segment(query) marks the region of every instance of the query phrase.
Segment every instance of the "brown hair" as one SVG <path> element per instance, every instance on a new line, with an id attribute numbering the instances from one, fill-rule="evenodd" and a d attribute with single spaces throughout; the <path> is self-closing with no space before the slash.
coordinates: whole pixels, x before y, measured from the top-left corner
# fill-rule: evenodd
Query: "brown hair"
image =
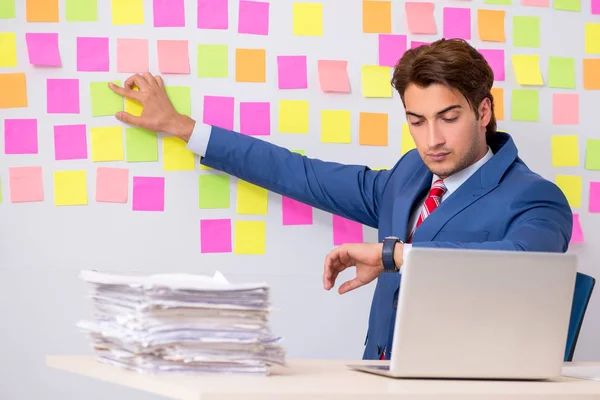
<path id="1" fill-rule="evenodd" d="M 398 92 L 404 105 L 404 93 L 410 82 L 422 88 L 437 83 L 459 91 L 464 96 L 475 113 L 476 117 L 479 118 L 478 107 L 485 98 L 489 98 L 491 102 L 491 118 L 486 128 L 486 134 L 488 138 L 496 132 L 496 120 L 494 112 L 494 104 L 491 90 L 494 80 L 493 71 L 481 53 L 464 40 L 460 39 L 440 39 L 428 45 L 424 45 L 406 51 L 395 67 L 391 83 Z"/>

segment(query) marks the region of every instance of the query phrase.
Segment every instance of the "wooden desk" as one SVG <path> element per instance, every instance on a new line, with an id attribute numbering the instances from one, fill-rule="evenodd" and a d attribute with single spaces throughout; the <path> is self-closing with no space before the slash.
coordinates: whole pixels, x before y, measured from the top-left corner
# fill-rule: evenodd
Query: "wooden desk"
<path id="1" fill-rule="evenodd" d="M 275 368 L 272 376 L 207 375 L 185 376 L 164 376 L 144 375 L 100 363 L 91 356 L 47 356 L 46 363 L 49 367 L 175 399 L 186 400 L 269 400 L 304 399 L 331 400 L 376 399 L 413 400 L 441 400 L 445 399 L 462 400 L 491 400 L 506 399 L 513 400 L 538 399 L 567 400 L 600 399 L 600 382 L 567 378 L 563 378 L 550 382 L 513 382 L 434 380 L 413 380 L 395 379 L 349 370 L 345 365 L 350 362 L 339 360 L 289 360 L 289 368 Z"/>

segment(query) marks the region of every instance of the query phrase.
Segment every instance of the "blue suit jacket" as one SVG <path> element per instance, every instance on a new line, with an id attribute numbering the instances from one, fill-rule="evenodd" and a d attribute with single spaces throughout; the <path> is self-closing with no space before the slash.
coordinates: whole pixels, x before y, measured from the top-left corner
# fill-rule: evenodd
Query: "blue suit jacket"
<path id="1" fill-rule="evenodd" d="M 213 127 L 202 164 L 220 170 L 277 193 L 378 229 L 379 241 L 390 234 L 405 240 L 409 234 L 408 221 L 414 208 L 430 189 L 432 175 L 415 150 L 409 151 L 389 170 L 375 171 L 361 165 L 347 165 L 308 158 L 262 140 L 219 128 Z M 412 242 L 414 247 L 434 247 L 557 252 L 565 252 L 568 248 L 572 231 L 572 212 L 565 196 L 555 184 L 532 172 L 518 156 L 517 149 L 511 137 L 499 131 L 488 144 L 495 155 L 478 170 L 436 209 L 416 230 Z M 382 274 L 377 281 L 371 308 L 363 359 L 378 359 L 385 348 L 388 359 L 392 341 L 400 278 L 401 274 Z"/>

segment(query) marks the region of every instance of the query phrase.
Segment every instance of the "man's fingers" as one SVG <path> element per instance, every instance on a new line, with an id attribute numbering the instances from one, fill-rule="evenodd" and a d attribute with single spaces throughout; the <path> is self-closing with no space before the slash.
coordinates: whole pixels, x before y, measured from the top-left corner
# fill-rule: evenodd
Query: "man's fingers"
<path id="1" fill-rule="evenodd" d="M 345 282 L 340 286 L 339 291 L 338 289 L 339 294 L 343 294 L 355 289 L 363 285 L 364 284 L 357 279 L 359 278 L 355 278 L 353 279 Z"/>
<path id="2" fill-rule="evenodd" d="M 155 80 L 158 85 L 161 89 L 164 89 L 164 83 L 161 77 L 157 75 L 157 76 L 154 77 Z"/>
<path id="3" fill-rule="evenodd" d="M 323 279 L 323 283 L 326 290 L 330 289 L 334 286 L 336 278 L 339 273 L 343 268 L 339 261 L 339 257 L 340 249 L 338 248 L 329 253 L 325 259 Z M 342 267 L 342 269 L 339 268 Z"/>
<path id="4" fill-rule="evenodd" d="M 118 120 L 127 124 L 136 126 L 140 126 L 140 123 L 141 117 L 135 116 L 129 113 L 125 112 L 119 112 L 115 115 Z"/>
<path id="5" fill-rule="evenodd" d="M 124 86 L 127 89 L 131 89 L 134 85 L 138 87 L 140 91 L 144 91 L 148 89 L 150 87 L 147 81 L 140 74 L 136 74 L 131 76 L 125 81 Z"/>
<path id="6" fill-rule="evenodd" d="M 154 87 L 157 86 L 157 83 L 153 75 L 149 72 L 144 72 L 142 75 L 143 79 L 147 82 L 150 87 Z"/>
<path id="7" fill-rule="evenodd" d="M 116 93 L 122 96 L 139 101 L 140 101 L 141 97 L 139 93 L 139 91 L 136 91 L 126 87 L 120 87 L 116 85 L 111 82 L 109 82 L 109 87 Z"/>

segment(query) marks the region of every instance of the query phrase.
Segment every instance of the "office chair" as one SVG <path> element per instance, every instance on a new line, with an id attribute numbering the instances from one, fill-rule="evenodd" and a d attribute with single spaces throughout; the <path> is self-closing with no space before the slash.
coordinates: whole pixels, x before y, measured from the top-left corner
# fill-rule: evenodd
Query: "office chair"
<path id="1" fill-rule="evenodd" d="M 565 362 L 571 362 L 573 358 L 574 353 L 578 337 L 581 329 L 588 304 L 595 285 L 595 278 L 578 272 L 576 278 L 573 301 L 568 331 L 567 343 L 565 353 Z"/>

